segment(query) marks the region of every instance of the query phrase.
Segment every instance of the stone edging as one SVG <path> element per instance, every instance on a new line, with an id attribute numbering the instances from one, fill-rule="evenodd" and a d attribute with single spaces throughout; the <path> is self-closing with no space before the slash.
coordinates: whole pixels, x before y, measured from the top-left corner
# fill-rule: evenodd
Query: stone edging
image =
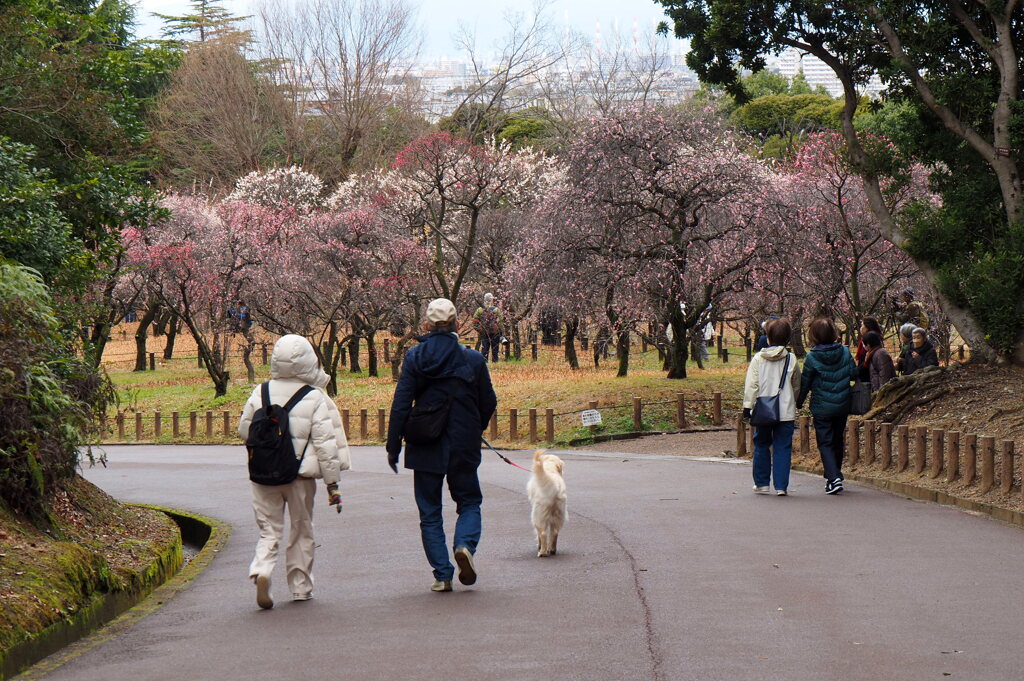
<path id="1" fill-rule="evenodd" d="M 938 490 L 921 487 L 900 481 L 877 477 L 849 471 L 843 471 L 844 478 L 864 485 L 910 498 L 952 506 L 968 511 L 987 515 L 997 520 L 1019 527 L 1024 528 L 1024 513 L 1005 508 L 995 505 L 963 498 Z M 791 469 L 821 476 L 821 468 L 793 463 Z"/>
<path id="2" fill-rule="evenodd" d="M 39 679 L 84 653 L 124 632 L 135 623 L 157 610 L 191 583 L 211 562 L 224 545 L 231 533 L 231 526 L 223 522 L 182 510 L 144 504 L 129 504 L 164 512 L 178 524 L 184 543 L 203 546 L 198 554 L 182 569 L 179 562 L 172 571 L 161 570 L 148 585 L 134 593 L 121 592 L 102 595 L 79 617 L 70 622 L 56 623 L 28 641 L 12 648 L 6 656 L 0 680 L 21 667 L 28 667 L 17 677 L 17 681 L 32 681 Z M 176 543 L 167 553 L 177 551 L 181 557 L 181 543 Z M 165 556 L 161 555 L 154 564 L 162 563 Z"/>

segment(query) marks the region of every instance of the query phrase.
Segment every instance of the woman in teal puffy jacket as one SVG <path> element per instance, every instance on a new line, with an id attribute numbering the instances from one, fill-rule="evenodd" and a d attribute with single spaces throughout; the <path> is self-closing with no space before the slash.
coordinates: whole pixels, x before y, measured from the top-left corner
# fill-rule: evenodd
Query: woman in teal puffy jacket
<path id="1" fill-rule="evenodd" d="M 813 347 L 805 359 L 801 380 L 801 387 L 796 406 L 801 409 L 808 395 L 811 394 L 810 406 L 815 430 L 816 440 L 826 479 L 826 494 L 836 494 L 843 489 L 842 461 L 844 454 L 844 436 L 849 413 L 851 396 L 850 385 L 857 378 L 858 368 L 848 348 L 838 342 L 839 335 L 837 327 L 831 319 L 821 318 L 811 322 L 808 331 L 809 344 Z"/>

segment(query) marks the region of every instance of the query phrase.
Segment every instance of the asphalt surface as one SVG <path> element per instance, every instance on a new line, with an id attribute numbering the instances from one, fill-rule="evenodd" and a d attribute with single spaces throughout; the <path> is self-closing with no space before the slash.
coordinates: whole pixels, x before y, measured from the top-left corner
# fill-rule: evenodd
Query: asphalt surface
<path id="1" fill-rule="evenodd" d="M 287 599 L 282 557 L 274 577 L 275 609 L 260 611 L 246 571 L 256 539 L 242 447 L 108 447 L 109 466 L 85 471 L 86 477 L 120 499 L 185 508 L 229 522 L 235 529 L 223 551 L 191 586 L 120 636 L 100 644 L 44 678 L 54 681 L 290 680 L 503 680 L 882 681 L 944 679 L 1019 681 L 1024 673 L 1024 533 L 1017 529 L 941 506 L 911 501 L 851 484 L 841 497 L 825 496 L 820 478 L 794 474 L 789 498 L 752 495 L 749 464 L 634 455 L 565 454 L 570 514 L 555 558 L 536 559 L 525 489 L 527 474 L 488 455 L 481 470 L 484 493 L 484 534 L 477 556 L 478 584 L 442 594 L 428 592 L 432 578 L 421 549 L 410 472 L 390 473 L 380 448 L 354 448 L 354 470 L 343 476 L 344 513 L 328 509 L 322 487 L 318 490 L 315 600 L 296 604 Z M 692 454 L 716 455 L 715 447 L 703 442 Z M 526 466 L 529 452 L 509 455 Z M 449 537 L 454 510 L 447 508 Z"/>

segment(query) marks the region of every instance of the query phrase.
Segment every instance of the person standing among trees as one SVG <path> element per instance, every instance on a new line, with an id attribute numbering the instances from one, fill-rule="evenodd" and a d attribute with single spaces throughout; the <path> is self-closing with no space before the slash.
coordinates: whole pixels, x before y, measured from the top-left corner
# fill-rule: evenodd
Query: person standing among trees
<path id="1" fill-rule="evenodd" d="M 501 327 L 500 310 L 493 302 L 493 293 L 485 293 L 483 300 L 483 305 L 477 309 L 473 316 L 475 329 L 479 334 L 482 354 L 486 362 L 490 351 L 492 361 L 498 362 L 501 337 Z"/>
<path id="2" fill-rule="evenodd" d="M 270 579 L 276 563 L 287 508 L 290 524 L 286 555 L 286 577 L 295 602 L 312 599 L 313 582 L 312 569 L 315 547 L 312 518 L 317 477 L 326 483 L 329 504 L 341 507 L 341 498 L 338 492 L 339 473 L 350 468 L 350 457 L 341 419 L 336 406 L 323 390 L 330 377 L 322 370 L 311 343 L 302 336 L 289 334 L 281 337 L 275 345 L 271 360 L 271 380 L 255 388 L 245 404 L 237 432 L 249 444 L 250 429 L 259 431 L 259 420 L 268 414 L 270 405 L 283 405 L 292 454 L 298 459 L 297 474 L 290 482 L 251 483 L 252 502 L 259 533 L 255 556 L 249 568 L 249 575 L 256 585 L 258 606 L 265 609 L 273 608 Z M 254 468 L 250 459 L 250 478 Z"/>
<path id="3" fill-rule="evenodd" d="M 865 371 L 866 367 L 864 361 L 869 349 L 865 346 L 865 336 L 870 332 L 876 332 L 880 337 L 883 335 L 879 321 L 874 316 L 867 316 L 863 318 L 860 330 L 860 340 L 856 351 L 855 358 L 857 365 L 862 368 L 861 380 L 867 380 L 867 376 Z"/>
<path id="4" fill-rule="evenodd" d="M 924 328 L 918 327 L 913 329 L 911 336 L 911 341 L 905 349 L 901 358 L 904 375 L 909 375 L 928 366 L 938 366 L 939 362 L 936 350 L 927 337 L 927 333 Z"/>
<path id="5" fill-rule="evenodd" d="M 796 393 L 800 387 L 801 376 L 796 358 L 787 348 L 792 332 L 790 323 L 782 319 L 770 321 L 766 328 L 768 347 L 755 354 L 746 374 L 743 405 L 743 416 L 749 419 L 758 397 L 770 397 L 778 395 L 779 405 L 779 423 L 755 426 L 753 462 L 754 493 L 769 494 L 769 483 L 773 478 L 777 496 L 787 496 L 796 410 Z"/>
<path id="6" fill-rule="evenodd" d="M 813 321 L 808 327 L 808 338 L 811 349 L 805 360 L 797 404 L 797 408 L 802 408 L 807 396 L 811 394 L 810 408 L 812 413 L 816 439 L 826 479 L 826 494 L 837 494 L 843 490 L 843 478 L 841 467 L 844 454 L 845 429 L 850 410 L 851 396 L 850 383 L 858 378 L 858 368 L 850 352 L 839 340 L 839 332 L 832 319 L 820 318 Z"/>
<path id="7" fill-rule="evenodd" d="M 457 519 L 454 535 L 454 558 L 459 568 L 459 581 L 466 586 L 475 583 L 477 574 L 473 558 L 480 540 L 482 495 L 477 470 L 481 462 L 481 436 L 496 409 L 497 402 L 484 356 L 463 346 L 458 341 L 456 308 L 449 299 L 439 298 L 429 303 L 426 313 L 428 333 L 406 354 L 392 403 L 386 448 L 389 464 L 395 473 L 404 439 L 406 448 L 405 467 L 414 471 L 414 493 L 419 512 L 422 544 L 435 579 L 430 588 L 435 592 L 450 592 L 454 569 L 449 559 L 442 517 L 442 487 L 446 477 L 450 494 L 456 505 Z"/>
<path id="8" fill-rule="evenodd" d="M 876 392 L 885 384 L 895 377 L 895 370 L 893 360 L 883 346 L 881 334 L 873 331 L 864 334 L 862 341 L 867 350 L 862 366 L 867 369 L 868 375 L 866 379 L 862 374 L 861 379 L 870 382 L 870 389 L 872 393 Z"/>
<path id="9" fill-rule="evenodd" d="M 924 308 L 923 304 L 914 299 L 915 293 L 914 288 L 908 287 L 902 291 L 900 298 L 900 307 L 898 311 L 897 318 L 898 323 L 902 325 L 910 323 L 927 330 L 929 327 L 929 318 Z"/>

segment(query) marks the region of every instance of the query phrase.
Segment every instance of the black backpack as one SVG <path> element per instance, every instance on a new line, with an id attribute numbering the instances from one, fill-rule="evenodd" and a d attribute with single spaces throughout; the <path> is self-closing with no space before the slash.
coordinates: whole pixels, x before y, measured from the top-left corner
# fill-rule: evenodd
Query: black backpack
<path id="1" fill-rule="evenodd" d="M 248 464 L 250 481 L 264 485 L 282 485 L 290 483 L 297 477 L 308 443 L 303 449 L 302 456 L 296 457 L 289 429 L 289 411 L 308 394 L 314 390 L 313 386 L 306 385 L 299 389 L 283 407 L 270 402 L 269 381 L 261 385 L 262 407 L 255 412 L 246 441 L 248 452 Z"/>

